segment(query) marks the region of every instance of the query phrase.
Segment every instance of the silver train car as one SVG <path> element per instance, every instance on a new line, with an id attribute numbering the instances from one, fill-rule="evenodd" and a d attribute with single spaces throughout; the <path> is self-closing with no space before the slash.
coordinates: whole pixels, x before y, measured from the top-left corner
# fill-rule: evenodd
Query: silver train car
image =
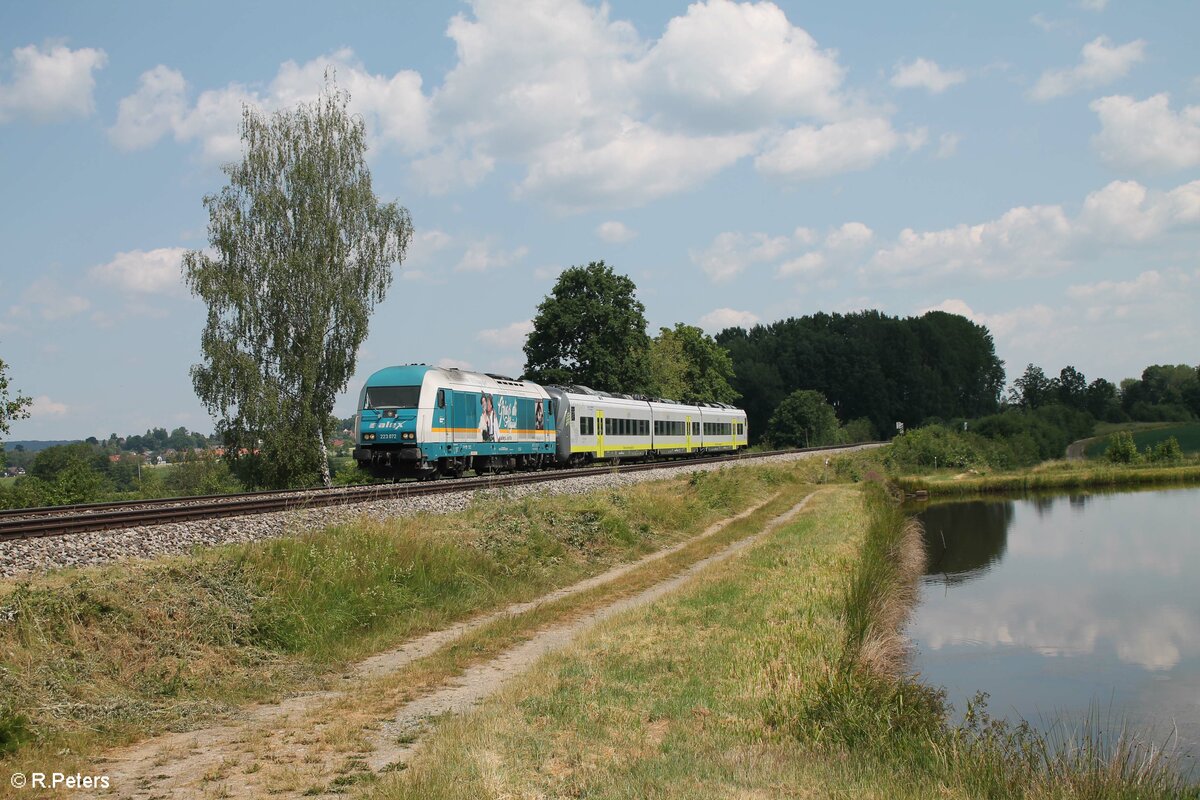
<path id="1" fill-rule="evenodd" d="M 692 405 L 663 400 L 602 392 L 578 385 L 552 386 L 544 387 L 557 406 L 556 457 L 559 464 L 573 465 L 595 461 L 613 461 L 654 457 L 674 457 L 736 451 L 749 445 L 745 411 L 726 404 L 711 403 Z"/>

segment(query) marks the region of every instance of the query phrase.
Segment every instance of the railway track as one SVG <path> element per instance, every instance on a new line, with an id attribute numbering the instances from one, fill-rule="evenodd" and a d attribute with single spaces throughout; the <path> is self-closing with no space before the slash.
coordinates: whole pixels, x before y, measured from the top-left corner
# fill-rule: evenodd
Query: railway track
<path id="1" fill-rule="evenodd" d="M 300 510 L 482 489 L 490 489 L 596 475 L 757 459 L 793 453 L 834 451 L 862 445 L 837 446 L 738 454 L 674 461 L 662 461 L 524 473 L 515 473 L 454 480 L 416 482 L 330 489 L 266 491 L 231 495 L 218 495 L 27 509 L 0 511 L 0 541 L 68 535 L 76 533 L 158 525 L 167 523 L 275 512 Z"/>

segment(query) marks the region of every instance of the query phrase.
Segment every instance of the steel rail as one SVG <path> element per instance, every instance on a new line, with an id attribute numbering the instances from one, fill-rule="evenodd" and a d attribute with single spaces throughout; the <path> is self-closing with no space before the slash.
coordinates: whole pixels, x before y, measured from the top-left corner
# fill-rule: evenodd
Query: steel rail
<path id="1" fill-rule="evenodd" d="M 877 442 L 752 453 L 739 453 L 699 458 L 617 464 L 583 468 L 510 473 L 455 480 L 436 480 L 331 489 L 283 490 L 197 497 L 183 497 L 127 503 L 107 503 L 11 510 L 0 518 L 0 542 L 17 539 L 71 535 L 76 533 L 158 525 L 168 523 L 337 506 L 538 483 L 588 476 L 751 460 L 795 453 L 836 451 Z"/>

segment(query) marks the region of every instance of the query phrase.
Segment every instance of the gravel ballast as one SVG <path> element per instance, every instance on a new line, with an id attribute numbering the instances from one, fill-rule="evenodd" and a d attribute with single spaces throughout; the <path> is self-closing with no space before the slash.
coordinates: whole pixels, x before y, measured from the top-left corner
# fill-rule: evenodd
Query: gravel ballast
<path id="1" fill-rule="evenodd" d="M 827 458 L 827 452 L 776 455 L 732 465 L 728 463 L 673 465 L 646 471 L 586 476 L 493 489 L 479 489 L 418 497 L 393 499 L 322 508 L 266 513 L 123 529 L 0 542 L 0 579 L 65 568 L 98 565 L 131 558 L 146 559 L 190 553 L 196 548 L 290 536 L 361 518 L 385 519 L 421 513 L 449 513 L 465 509 L 481 491 L 513 499 L 545 494 L 581 494 L 667 478 L 684 473 L 713 471 L 732 467 L 768 464 L 808 458 Z"/>

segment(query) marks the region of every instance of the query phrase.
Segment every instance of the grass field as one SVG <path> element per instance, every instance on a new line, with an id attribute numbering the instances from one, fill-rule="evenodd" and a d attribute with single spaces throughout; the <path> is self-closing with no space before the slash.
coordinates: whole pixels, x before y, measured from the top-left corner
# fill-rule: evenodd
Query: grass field
<path id="1" fill-rule="evenodd" d="M 1185 454 L 1200 453 L 1200 423 L 1156 425 L 1152 427 L 1133 429 L 1133 438 L 1140 452 L 1149 447 L 1153 447 L 1172 436 L 1176 438 Z M 1102 458 L 1108 446 L 1108 435 L 1116 431 L 1109 431 L 1108 434 L 1101 434 L 1085 448 L 1086 458 Z M 1129 430 L 1128 425 L 1121 429 Z"/>
<path id="2" fill-rule="evenodd" d="M 881 679 L 862 665 L 881 644 L 868 628 L 889 617 L 896 623 L 898 607 L 879 594 L 861 595 L 862 586 L 877 585 L 884 562 L 893 560 L 905 521 L 891 510 L 878 515 L 856 486 L 822 489 L 804 514 L 742 555 L 708 570 L 682 591 L 604 624 L 568 650 L 548 657 L 471 715 L 445 718 L 406 770 L 385 775 L 377 785 L 364 787 L 369 798 L 399 800 L 481 797 L 696 798 L 908 798 L 1175 797 L 1196 795 L 1156 765 L 1140 775 L 1115 766 L 1106 753 L 1085 744 L 1073 762 L 1038 751 L 1039 742 L 994 726 L 975 732 L 946 726 L 940 694 L 914 683 Z M 865 608 L 872 621 L 855 622 Z M 1145 764 L 1136 753 L 1130 763 Z"/>
<path id="3" fill-rule="evenodd" d="M 298 689 L 319 687 L 343 665 L 472 614 L 533 597 L 692 536 L 711 524 L 797 483 L 800 467 L 750 467 L 701 474 L 581 496 L 548 496 L 514 500 L 484 496 L 462 513 L 349 524 L 294 538 L 201 551 L 192 556 L 71 571 L 0 582 L 0 755 L 13 750 L 0 764 L 37 766 L 73 773 L 101 749 L 173 728 L 193 727 L 242 703 L 273 700 Z"/>

